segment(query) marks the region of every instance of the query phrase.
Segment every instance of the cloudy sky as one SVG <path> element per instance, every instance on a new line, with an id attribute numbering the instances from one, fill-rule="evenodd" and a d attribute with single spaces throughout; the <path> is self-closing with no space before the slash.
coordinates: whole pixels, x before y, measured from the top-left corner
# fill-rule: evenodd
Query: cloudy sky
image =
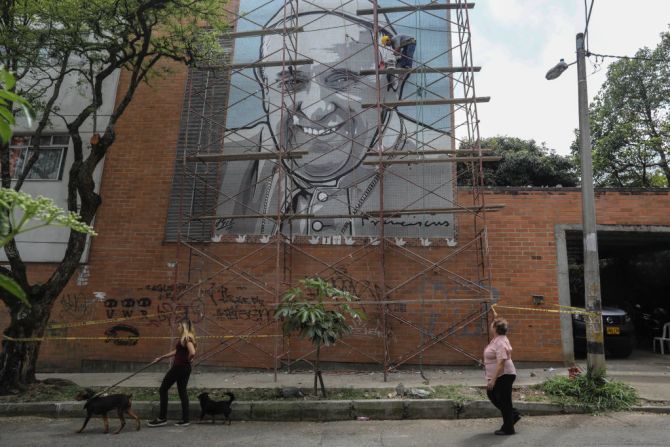
<path id="1" fill-rule="evenodd" d="M 578 124 L 576 65 L 572 66 L 558 79 L 550 81 L 544 79 L 545 72 L 563 58 L 569 63 L 575 60 L 575 34 L 584 30 L 585 21 L 584 0 L 477 0 L 475 8 L 470 13 L 473 36 L 474 64 L 484 67 L 476 79 L 477 96 L 492 96 L 491 103 L 478 105 L 482 137 L 509 135 L 544 142 L 559 153 L 567 154 Z M 595 0 L 589 27 L 589 50 L 594 53 L 618 55 L 632 55 L 642 46 L 655 47 L 660 40 L 659 34 L 668 28 L 670 21 L 670 0 Z M 593 98 L 605 79 L 607 65 L 612 59 L 597 67 L 593 58 L 587 64 L 589 97 Z"/>

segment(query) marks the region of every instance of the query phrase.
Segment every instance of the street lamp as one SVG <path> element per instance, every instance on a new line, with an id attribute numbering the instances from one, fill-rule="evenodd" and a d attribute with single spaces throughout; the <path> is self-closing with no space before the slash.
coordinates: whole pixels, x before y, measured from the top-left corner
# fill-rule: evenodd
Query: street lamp
<path id="1" fill-rule="evenodd" d="M 578 33 L 576 39 L 578 83 L 579 129 L 581 169 L 582 213 L 584 268 L 585 308 L 590 313 L 587 320 L 590 324 L 586 324 L 587 348 L 587 367 L 589 372 L 601 371 L 605 373 L 605 366 L 604 345 L 602 323 L 602 308 L 600 286 L 598 249 L 596 223 L 590 136 L 590 126 L 588 118 L 588 103 L 585 58 L 584 33 Z M 557 78 L 572 64 L 566 64 L 562 58 L 557 65 L 548 71 L 545 77 L 549 80 Z"/>
<path id="2" fill-rule="evenodd" d="M 575 64 L 577 61 L 567 64 L 564 59 L 560 59 L 560 62 L 550 69 L 544 77 L 548 80 L 552 80 L 557 78 L 571 65 Z"/>

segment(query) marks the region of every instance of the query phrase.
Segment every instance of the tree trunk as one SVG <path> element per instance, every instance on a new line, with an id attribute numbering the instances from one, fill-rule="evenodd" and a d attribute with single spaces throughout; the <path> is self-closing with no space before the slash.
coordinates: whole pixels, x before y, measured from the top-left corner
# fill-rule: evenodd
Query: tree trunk
<path id="1" fill-rule="evenodd" d="M 318 381 L 319 369 L 320 345 L 320 344 L 317 344 L 316 351 L 316 360 L 314 366 L 314 396 L 318 395 L 317 385 Z"/>
<path id="2" fill-rule="evenodd" d="M 16 342 L 4 339 L 2 343 L 2 351 L 0 355 L 0 395 L 20 392 L 25 390 L 28 385 L 36 382 L 35 373 L 37 360 L 41 342 Z M 4 331 L 5 336 L 15 338 L 40 338 L 44 336 L 46 326 L 50 316 L 51 306 L 42 303 L 34 297 L 29 297 L 30 301 L 34 304 L 29 308 L 19 304 L 10 309 L 11 319 L 10 325 Z"/>

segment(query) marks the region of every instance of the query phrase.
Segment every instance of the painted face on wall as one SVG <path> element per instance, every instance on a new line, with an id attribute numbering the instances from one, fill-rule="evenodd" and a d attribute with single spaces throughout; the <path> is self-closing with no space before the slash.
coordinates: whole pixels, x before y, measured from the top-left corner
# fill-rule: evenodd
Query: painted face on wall
<path id="1" fill-rule="evenodd" d="M 273 67 L 264 70 L 266 97 L 270 125 L 276 139 L 288 150 L 308 151 L 307 155 L 294 161 L 292 167 L 293 174 L 311 182 L 327 182 L 335 180 L 358 166 L 373 143 L 377 132 L 377 112 L 376 108 L 362 109 L 361 103 L 376 102 L 375 76 L 359 76 L 359 71 L 363 69 L 374 69 L 375 63 L 372 29 L 335 14 L 316 13 L 300 15 L 297 22 L 305 28 L 297 37 L 298 59 L 314 59 L 313 65 L 299 65 L 291 68 Z M 265 37 L 263 52 L 268 60 L 282 60 L 283 38 L 280 34 Z M 397 99 L 395 91 L 387 92 L 386 77 L 382 76 L 382 99 Z M 282 91 L 284 95 L 285 112 L 281 113 Z"/>

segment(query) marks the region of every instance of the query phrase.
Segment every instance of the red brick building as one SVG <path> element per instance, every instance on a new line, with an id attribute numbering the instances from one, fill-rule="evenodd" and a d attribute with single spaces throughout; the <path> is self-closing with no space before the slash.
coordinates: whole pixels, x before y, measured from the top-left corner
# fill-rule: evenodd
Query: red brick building
<path id="1" fill-rule="evenodd" d="M 94 337 L 77 341 L 48 340 L 42 344 L 39 367 L 44 370 L 76 370 L 147 361 L 171 347 L 171 318 L 157 313 L 189 310 L 201 336 L 201 363 L 221 366 L 274 367 L 279 354 L 294 360 L 304 355 L 310 358 L 310 348 L 304 343 L 279 337 L 279 327 L 272 318 L 273 297 L 261 285 L 274 286 L 278 261 L 261 243 L 241 244 L 226 240 L 211 250 L 230 268 L 250 276 L 255 283 L 230 274 L 222 281 L 207 279 L 211 272 L 198 271 L 198 263 L 205 265 L 195 251 L 173 242 L 165 242 L 165 229 L 187 71 L 177 67 L 170 78 L 154 80 L 151 87 L 142 86 L 117 129 L 118 139 L 106 159 L 101 184 L 102 204 L 94 224 L 99 235 L 92 240 L 89 259 L 53 308 L 51 323 L 73 323 L 109 319 L 115 322 L 51 329 L 48 336 Z M 486 318 L 481 303 L 458 301 L 463 291 L 450 285 L 439 268 L 425 270 L 426 263 L 410 262 L 398 252 L 390 252 L 383 271 L 373 251 L 354 246 L 306 246 L 292 254 L 292 279 L 325 271 L 315 260 L 341 261 L 339 274 L 333 270 L 323 273 L 340 286 L 353 291 L 364 300 L 368 319 L 355 327 L 354 333 L 340 344 L 322 351 L 324 361 L 383 364 L 386 339 L 390 363 L 470 364 L 487 343 Z M 579 252 L 581 211 L 580 190 L 572 188 L 501 188 L 486 191 L 486 204 L 504 204 L 504 209 L 487 214 L 493 297 L 501 307 L 497 311 L 509 319 L 516 361 L 564 362 L 572 359 L 570 315 L 543 311 L 570 304 L 567 264 L 570 252 Z M 666 190 L 599 190 L 596 194 L 596 208 L 601 240 L 613 246 L 624 241 L 646 245 L 667 246 L 670 223 L 670 193 Z M 396 317 L 383 321 L 374 300 L 376 283 L 383 277 L 387 287 L 394 287 L 415 277 L 398 290 L 390 307 Z M 435 262 L 462 248 L 439 245 L 414 249 L 424 258 Z M 464 247 L 460 256 L 443 264 L 453 271 L 467 273 L 471 256 Z M 457 226 L 460 235 L 467 239 L 468 223 L 465 216 L 459 214 Z M 30 266 L 35 277 L 49 270 L 49 265 Z M 139 334 L 139 341 L 114 338 Z M 4 325 L 8 316 L 1 314 L 0 325 Z M 431 337 L 441 339 L 432 345 Z"/>

